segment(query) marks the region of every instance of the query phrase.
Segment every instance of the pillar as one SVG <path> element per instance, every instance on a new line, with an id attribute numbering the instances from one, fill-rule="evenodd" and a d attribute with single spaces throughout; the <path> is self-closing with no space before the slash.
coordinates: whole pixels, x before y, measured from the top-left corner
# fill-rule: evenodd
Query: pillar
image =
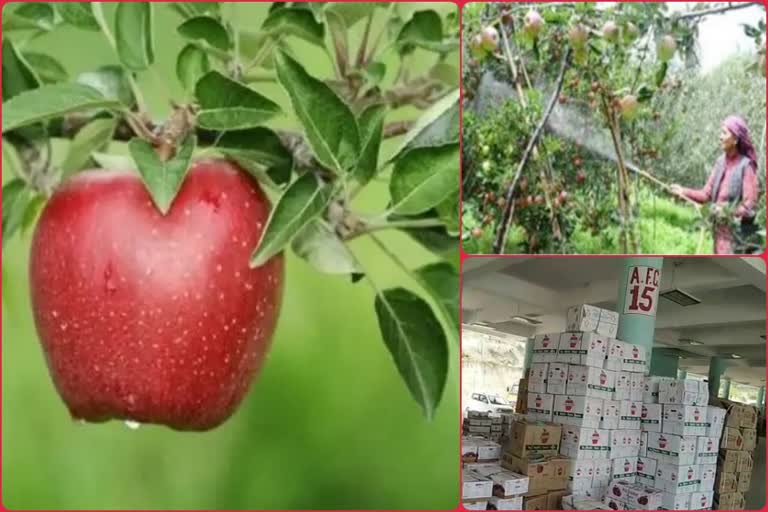
<path id="1" fill-rule="evenodd" d="M 765 409 L 765 386 L 763 386 L 759 388 L 756 406 L 762 411 L 766 410 Z"/>
<path id="2" fill-rule="evenodd" d="M 723 378 L 722 381 L 722 389 L 721 398 L 728 399 L 729 399 L 730 389 L 731 379 L 727 378 Z"/>
<path id="3" fill-rule="evenodd" d="M 617 310 L 619 314 L 619 326 L 617 335 L 618 339 L 643 346 L 646 351 L 646 357 L 650 360 L 652 356 L 656 315 L 663 259 L 659 257 L 627 257 L 622 259 L 623 265 L 622 272 L 619 278 L 619 287 L 617 301 Z"/>
<path id="4" fill-rule="evenodd" d="M 709 393 L 711 397 L 719 397 L 720 381 L 727 368 L 727 360 L 719 357 L 712 357 L 710 361 L 708 378 L 709 388 Z"/>
<path id="5" fill-rule="evenodd" d="M 676 351 L 671 351 L 659 348 L 652 352 L 650 360 L 650 375 L 675 378 L 679 378 L 678 372 L 679 360 L 679 356 Z"/>

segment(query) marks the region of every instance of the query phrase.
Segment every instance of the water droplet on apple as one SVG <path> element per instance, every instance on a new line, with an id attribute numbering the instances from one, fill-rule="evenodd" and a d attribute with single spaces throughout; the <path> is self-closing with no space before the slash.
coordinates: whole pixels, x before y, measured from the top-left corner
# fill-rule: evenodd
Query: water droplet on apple
<path id="1" fill-rule="evenodd" d="M 142 425 L 138 422 L 127 420 L 123 422 L 127 428 L 131 430 L 138 430 L 140 427 Z"/>

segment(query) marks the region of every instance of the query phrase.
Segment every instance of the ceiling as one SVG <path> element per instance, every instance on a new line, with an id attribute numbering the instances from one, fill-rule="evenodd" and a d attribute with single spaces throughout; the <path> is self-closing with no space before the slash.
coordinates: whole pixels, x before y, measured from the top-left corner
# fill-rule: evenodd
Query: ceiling
<path id="1" fill-rule="evenodd" d="M 685 307 L 664 298 L 659 300 L 656 321 L 655 346 L 679 351 L 681 369 L 694 373 L 707 374 L 710 356 L 730 357 L 733 353 L 742 357 L 730 361 L 725 375 L 737 382 L 759 386 L 765 383 L 765 340 L 761 337 L 766 333 L 765 310 L 766 278 L 764 261 L 758 258 L 663 258 L 661 291 L 677 288 L 700 300 L 700 304 Z M 465 260 L 463 268 L 462 319 L 465 326 L 481 332 L 499 335 L 530 336 L 537 333 L 562 331 L 565 326 L 565 311 L 570 306 L 585 302 L 614 310 L 622 257 L 541 258 L 502 258 L 484 257 Z M 519 320 L 515 316 L 527 317 L 541 323 L 534 326 Z"/>

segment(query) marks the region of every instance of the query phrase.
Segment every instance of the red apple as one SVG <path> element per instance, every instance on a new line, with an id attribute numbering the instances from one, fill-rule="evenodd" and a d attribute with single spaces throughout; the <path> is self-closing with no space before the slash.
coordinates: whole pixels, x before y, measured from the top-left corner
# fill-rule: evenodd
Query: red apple
<path id="1" fill-rule="evenodd" d="M 666 62 L 672 59 L 676 50 L 677 46 L 676 40 L 670 35 L 666 35 L 661 38 L 658 47 L 658 51 L 657 51 L 659 59 L 663 62 Z"/>
<path id="2" fill-rule="evenodd" d="M 619 100 L 619 105 L 622 115 L 625 119 L 630 120 L 634 118 L 637 114 L 639 104 L 636 96 L 629 94 Z"/>
<path id="3" fill-rule="evenodd" d="M 483 39 L 481 34 L 478 34 L 471 38 L 469 45 L 472 56 L 477 59 L 481 59 L 486 56 L 486 52 L 483 46 Z"/>
<path id="4" fill-rule="evenodd" d="M 617 42 L 619 34 L 619 29 L 615 22 L 611 21 L 608 21 L 603 25 L 602 32 L 604 39 L 610 42 Z"/>
<path id="5" fill-rule="evenodd" d="M 93 422 L 119 419 L 134 422 L 163 424 L 178 430 L 208 430 L 224 422 L 237 408 L 267 354 L 279 312 L 283 279 L 283 256 L 275 257 L 259 268 L 249 269 L 249 258 L 261 235 L 271 206 L 257 183 L 237 166 L 222 160 L 205 160 L 193 165 L 168 214 L 163 216 L 154 205 L 139 175 L 124 171 L 88 171 L 77 174 L 53 193 L 40 218 L 32 244 L 30 262 L 31 298 L 36 325 L 52 378 L 72 417 Z"/>
<path id="6" fill-rule="evenodd" d="M 535 38 L 541 30 L 545 22 L 537 10 L 531 10 L 525 15 L 524 22 L 523 31 L 530 36 Z"/>
<path id="7" fill-rule="evenodd" d="M 481 32 L 480 37 L 481 35 L 482 45 L 483 49 L 487 51 L 494 51 L 498 47 L 499 37 L 498 31 L 492 26 L 486 26 Z"/>

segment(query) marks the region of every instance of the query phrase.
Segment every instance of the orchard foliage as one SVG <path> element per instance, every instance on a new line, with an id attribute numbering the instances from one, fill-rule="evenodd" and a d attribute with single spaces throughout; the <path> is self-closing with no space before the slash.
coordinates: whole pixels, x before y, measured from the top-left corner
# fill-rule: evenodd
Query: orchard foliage
<path id="1" fill-rule="evenodd" d="M 717 4 L 697 4 L 691 13 L 674 14 L 661 2 L 618 3 L 606 8 L 589 1 L 580 3 L 534 4 L 474 3 L 466 6 L 463 13 L 463 175 L 462 243 L 467 253 L 492 253 L 506 206 L 512 209 L 512 219 L 502 252 L 523 253 L 595 253 L 628 252 L 683 253 L 709 252 L 711 247 L 709 208 L 700 208 L 669 195 L 666 185 L 673 182 L 702 187 L 720 149 L 717 137 L 720 123 L 727 114 L 738 113 L 747 117 L 756 142 L 765 126 L 764 22 L 744 28 L 745 34 L 755 40 L 756 55 L 734 59 L 705 76 L 700 69 L 696 52 L 700 21 L 724 6 Z M 554 109 L 516 183 L 514 178 L 535 128 L 545 118 L 545 109 L 558 84 L 560 66 L 567 53 L 567 63 Z M 511 186 L 514 195 L 510 205 L 504 199 Z M 508 85 L 507 93 L 498 92 L 498 83 Z M 487 35 L 498 32 L 498 44 Z"/>
<path id="2" fill-rule="evenodd" d="M 32 226 L 47 197 L 68 177 L 86 168 L 138 170 L 158 211 L 167 214 L 193 160 L 201 155 L 231 159 L 249 172 L 273 198 L 273 209 L 260 243 L 252 249 L 251 266 L 259 266 L 276 254 L 289 250 L 321 272 L 339 275 L 352 283 L 368 279 L 376 295 L 370 311 L 378 316 L 382 338 L 412 396 L 430 419 L 441 398 L 448 369 L 449 342 L 458 332 L 458 275 L 454 264 L 458 239 L 458 13 L 455 4 L 411 3 L 273 3 L 261 27 L 239 26 L 235 4 L 214 2 L 124 2 L 112 4 L 97 2 L 48 3 L 39 1 L 6 7 L 3 18 L 3 153 L 15 177 L 3 186 L 3 242 Z M 73 76 L 50 55 L 27 50 L 28 43 L 62 27 L 100 33 L 115 55 L 113 63 Z M 156 72 L 153 34 L 160 30 L 176 32 L 184 42 L 176 57 L 175 76 L 156 77 L 161 83 L 177 80 L 186 94 L 170 100 L 170 114 L 164 119 L 149 111 L 137 77 Z M 417 287 L 379 288 L 366 272 L 351 243 L 357 237 L 369 237 Z M 422 268 L 409 268 L 376 237 L 381 230 L 402 230 L 440 259 Z M 331 64 L 325 77 L 310 73 L 301 48 L 318 48 Z M 367 187 L 386 185 L 391 199 L 387 205 L 364 204 L 358 197 Z M 174 26 L 156 26 L 154 10 L 171 8 L 176 15 Z M 65 158 L 52 158 L 52 140 L 68 139 Z M 264 92 L 264 83 L 279 84 L 283 97 Z M 113 154 L 114 142 L 126 144 L 129 157 Z M 384 151 L 383 140 L 400 137 L 395 151 Z"/>

